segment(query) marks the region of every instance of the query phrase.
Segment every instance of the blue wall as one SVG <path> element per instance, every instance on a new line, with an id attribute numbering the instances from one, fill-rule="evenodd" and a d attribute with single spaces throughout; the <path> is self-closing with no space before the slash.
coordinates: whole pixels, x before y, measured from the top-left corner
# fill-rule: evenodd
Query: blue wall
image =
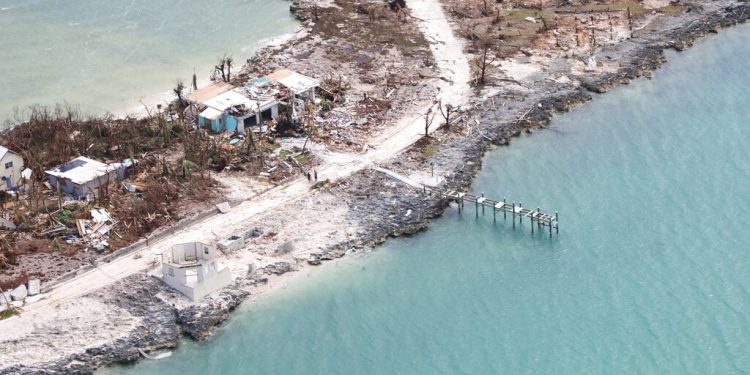
<path id="1" fill-rule="evenodd" d="M 238 122 L 236 118 L 231 115 L 225 113 L 220 119 L 214 120 L 210 120 L 203 117 L 199 115 L 198 123 L 200 127 L 206 127 L 210 128 L 214 132 L 219 133 L 224 131 L 228 131 L 233 132 L 237 130 Z"/>

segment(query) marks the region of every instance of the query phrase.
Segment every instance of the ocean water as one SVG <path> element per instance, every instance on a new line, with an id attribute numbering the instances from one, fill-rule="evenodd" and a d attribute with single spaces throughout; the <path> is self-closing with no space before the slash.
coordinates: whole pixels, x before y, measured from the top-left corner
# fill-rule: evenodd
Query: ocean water
<path id="1" fill-rule="evenodd" d="M 750 62 L 749 26 L 740 26 L 705 40 L 687 52 L 669 55 L 671 61 L 650 80 L 642 80 L 595 99 L 592 103 L 554 120 L 551 128 L 488 154 L 472 190 L 561 213 L 561 232 L 550 240 L 547 233 L 531 234 L 528 225 L 513 230 L 509 219 L 493 225 L 490 213 L 477 219 L 470 205 L 462 215 L 452 208 L 424 234 L 389 241 L 377 251 L 316 268 L 295 277 L 287 287 L 244 307 L 206 343 L 184 342 L 170 359 L 144 360 L 135 365 L 106 369 L 103 374 L 695 374 L 750 373 L 750 229 L 750 165 L 748 155 L 750 140 Z"/>
<path id="2" fill-rule="evenodd" d="M 189 86 L 194 68 L 199 80 L 206 80 L 218 58 L 226 53 L 233 56 L 237 68 L 265 41 L 294 31 L 297 26 L 288 11 L 289 2 L 280 0 L 201 0 L 152 1 L 142 0 L 112 1 L 86 0 L 69 1 L 55 0 L 0 0 L 0 73 L 0 123 L 14 116 L 15 109 L 23 110 L 34 104 L 53 104 L 65 102 L 79 107 L 86 113 L 124 112 L 139 108 L 141 99 L 147 103 L 157 102 L 161 93 L 169 92 L 179 77 Z"/>

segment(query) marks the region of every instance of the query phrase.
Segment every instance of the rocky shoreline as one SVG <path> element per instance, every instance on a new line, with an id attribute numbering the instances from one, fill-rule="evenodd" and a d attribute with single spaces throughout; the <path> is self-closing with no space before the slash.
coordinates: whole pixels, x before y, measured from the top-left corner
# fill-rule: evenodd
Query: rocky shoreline
<path id="1" fill-rule="evenodd" d="M 639 77 L 648 77 L 666 61 L 664 50 L 671 49 L 681 51 L 692 46 L 697 39 L 727 27 L 745 22 L 750 16 L 750 2 L 739 2 L 702 14 L 685 15 L 681 25 L 652 35 L 631 40 L 615 47 L 626 59 L 620 60 L 621 67 L 615 72 L 580 82 L 581 86 L 567 85 L 556 86 L 549 91 L 527 96 L 510 111 L 490 98 L 473 100 L 472 109 L 462 115 L 462 123 L 478 123 L 469 136 L 444 134 L 445 140 L 427 160 L 419 160 L 412 156 L 420 151 L 418 146 L 396 158 L 387 167 L 394 170 L 412 170 L 433 163 L 446 176 L 446 185 L 453 189 L 467 189 L 480 169 L 482 157 L 491 147 L 508 144 L 512 138 L 546 127 L 555 114 L 565 112 L 592 99 L 593 94 L 606 92 Z M 202 341 L 238 306 L 259 286 L 297 268 L 296 264 L 280 262 L 257 269 L 251 269 L 231 286 L 200 304 L 176 305 L 166 299 L 153 297 L 174 294 L 159 281 L 144 274 L 134 275 L 96 293 L 95 298 L 103 299 L 139 319 L 129 334 L 104 344 L 37 366 L 18 365 L 0 370 L 0 374 L 91 374 L 99 367 L 138 360 L 143 352 L 175 348 L 183 334 Z M 312 253 L 304 262 L 313 265 L 341 257 L 349 253 L 367 251 L 393 237 L 415 234 L 428 228 L 431 219 L 440 216 L 448 205 L 445 201 L 420 194 L 411 188 L 386 179 L 378 172 L 365 169 L 330 188 L 329 193 L 345 200 L 348 207 L 345 220 L 358 221 L 359 230 L 345 241 L 338 241 Z M 410 215 L 394 214 L 409 211 Z"/>

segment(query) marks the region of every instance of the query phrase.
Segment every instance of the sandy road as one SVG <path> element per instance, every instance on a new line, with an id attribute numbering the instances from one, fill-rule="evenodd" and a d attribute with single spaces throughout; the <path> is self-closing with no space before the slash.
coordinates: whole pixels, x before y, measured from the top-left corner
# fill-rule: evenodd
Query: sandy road
<path id="1" fill-rule="evenodd" d="M 90 293 L 124 278 L 152 267 L 153 256 L 179 243 L 198 241 L 212 242 L 229 236 L 239 230 L 246 229 L 243 223 L 253 217 L 279 207 L 310 192 L 310 186 L 306 179 L 301 178 L 275 188 L 244 202 L 227 213 L 213 216 L 190 226 L 139 251 L 104 264 L 69 281 L 57 285 L 50 293 L 49 298 L 24 307 L 24 315 L 6 320 L 32 318 L 36 313 Z M 436 99 L 455 105 L 461 105 L 471 93 L 468 83 L 470 76 L 469 63 L 464 54 L 462 42 L 456 38 L 440 5 L 437 0 L 411 0 L 409 4 L 412 14 L 420 20 L 420 28 L 430 42 L 433 53 L 444 80 L 437 81 L 440 92 Z M 369 142 L 374 148 L 363 155 L 352 155 L 349 161 L 342 157 L 340 161 L 331 161 L 318 168 L 319 179 L 341 179 L 376 163 L 388 160 L 403 151 L 423 136 L 424 122 L 422 115 L 428 109 L 424 108 L 422 112 L 406 116 L 379 137 Z M 439 113 L 432 126 L 432 131 L 441 125 Z M 137 260 L 135 254 L 142 255 Z M 4 323 L 0 320 L 0 329 Z"/>

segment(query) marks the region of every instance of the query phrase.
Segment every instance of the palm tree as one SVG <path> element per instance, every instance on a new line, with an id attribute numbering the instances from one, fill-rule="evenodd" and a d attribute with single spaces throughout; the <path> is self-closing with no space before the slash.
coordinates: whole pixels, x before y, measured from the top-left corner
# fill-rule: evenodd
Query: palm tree
<path id="1" fill-rule="evenodd" d="M 174 92 L 177 98 L 180 107 L 183 107 L 185 103 L 183 96 L 183 92 L 185 88 L 184 82 L 179 79 L 176 81 L 176 85 L 173 89 L 173 93 Z"/>

